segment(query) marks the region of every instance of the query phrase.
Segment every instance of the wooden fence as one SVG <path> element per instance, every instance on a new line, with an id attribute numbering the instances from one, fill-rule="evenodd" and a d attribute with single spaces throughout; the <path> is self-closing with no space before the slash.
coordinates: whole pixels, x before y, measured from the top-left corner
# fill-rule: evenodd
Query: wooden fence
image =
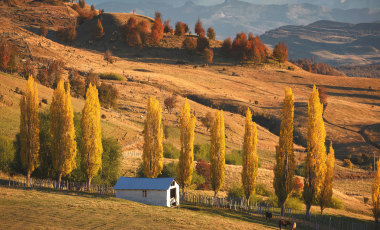
<path id="1" fill-rule="evenodd" d="M 203 206 L 233 210 L 251 214 L 254 214 L 265 218 L 265 213 L 268 212 L 272 213 L 273 218 L 277 219 L 285 219 L 292 222 L 296 222 L 298 227 L 305 229 L 326 230 L 375 230 L 380 229 L 380 225 L 377 225 L 373 222 L 353 222 L 346 218 L 342 217 L 329 216 L 327 215 L 322 216 L 318 214 L 312 214 L 309 220 L 306 219 L 304 211 L 290 209 L 285 209 L 285 215 L 281 218 L 280 213 L 281 209 L 273 206 L 270 206 L 257 203 L 253 204 L 249 202 L 244 198 L 237 199 L 221 198 L 204 195 L 185 194 L 185 195 L 181 197 L 181 203 L 186 203 Z"/>
<path id="2" fill-rule="evenodd" d="M 91 185 L 89 189 L 87 183 L 83 182 L 76 182 L 64 180 L 62 182 L 61 180 L 61 185 L 59 190 L 74 191 L 94 193 L 110 195 L 114 195 L 115 193 L 113 186 L 103 185 Z M 35 188 L 39 188 L 54 189 L 58 190 L 58 182 L 54 180 L 48 179 L 41 179 L 31 178 L 30 187 Z M 9 178 L 7 185 L 10 187 L 27 187 L 26 179 L 20 178 Z"/>

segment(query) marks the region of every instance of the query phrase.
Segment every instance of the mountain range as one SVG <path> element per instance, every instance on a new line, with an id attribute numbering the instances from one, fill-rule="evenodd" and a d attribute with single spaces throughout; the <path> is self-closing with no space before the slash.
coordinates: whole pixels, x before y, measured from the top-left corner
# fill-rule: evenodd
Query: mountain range
<path id="1" fill-rule="evenodd" d="M 324 20 L 315 22 L 305 26 L 284 26 L 267 32 L 260 37 L 262 41 L 266 44 L 273 46 L 279 42 L 284 41 L 289 47 L 289 58 L 299 59 L 300 58 L 314 58 L 315 61 L 333 64 L 334 65 L 353 65 L 380 64 L 380 23 L 366 23 L 354 24 L 329 21 Z"/>
<path id="2" fill-rule="evenodd" d="M 349 9 L 337 8 L 330 8 L 326 6 L 317 5 L 317 3 L 304 3 L 312 1 L 293 0 L 286 4 L 261 4 L 265 1 L 257 0 L 249 2 L 236 0 L 226 0 L 215 5 L 201 5 L 196 2 L 180 0 L 179 1 L 169 0 L 138 0 L 125 1 L 119 0 L 112 0 L 108 1 L 94 1 L 96 8 L 101 8 L 108 12 L 132 12 L 134 9 L 137 14 L 149 15 L 153 17 L 156 10 L 162 13 L 164 20 L 170 19 L 173 25 L 178 21 L 182 21 L 188 23 L 192 29 L 198 17 L 202 20 L 204 27 L 212 26 L 216 31 L 218 40 L 229 36 L 233 36 L 237 33 L 242 31 L 247 32 L 252 32 L 257 35 L 284 25 L 306 25 L 319 20 L 327 20 L 344 22 L 349 23 L 366 23 L 380 20 L 380 10 L 377 1 L 370 0 L 361 5 L 368 7 L 372 6 L 374 8 L 355 8 Z M 343 2 L 355 4 L 359 1 L 347 0 Z M 281 0 L 268 2 L 281 3 L 285 2 Z M 342 2 L 334 0 L 333 2 Z M 322 2 L 329 2 L 324 0 Z"/>

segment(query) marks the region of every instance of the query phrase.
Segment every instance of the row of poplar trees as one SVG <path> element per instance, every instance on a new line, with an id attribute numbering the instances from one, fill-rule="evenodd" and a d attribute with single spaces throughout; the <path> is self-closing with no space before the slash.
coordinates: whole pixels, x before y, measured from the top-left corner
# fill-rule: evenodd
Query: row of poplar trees
<path id="1" fill-rule="evenodd" d="M 70 174 L 76 167 L 77 144 L 75 139 L 74 116 L 71 100 L 70 89 L 70 84 L 64 85 L 64 81 L 60 79 L 53 94 L 52 101 L 50 107 L 50 118 L 51 122 L 50 131 L 52 145 L 51 154 L 53 167 L 58 179 L 58 186 L 60 186 L 62 176 Z M 37 84 L 32 76 L 30 76 L 27 83 L 27 87 L 25 93 L 21 96 L 20 107 L 21 112 L 20 119 L 20 156 L 23 168 L 27 174 L 27 185 L 30 186 L 30 178 L 31 174 L 39 165 L 39 123 L 38 110 L 39 104 Z M 100 113 L 100 107 L 97 87 L 90 84 L 87 90 L 85 105 L 82 111 L 82 115 L 81 126 L 83 134 L 83 153 L 82 163 L 88 179 L 88 186 L 91 186 L 91 180 L 98 172 L 101 167 L 102 155 L 103 150 L 101 140 Z"/>
<path id="2" fill-rule="evenodd" d="M 305 172 L 303 198 L 306 205 L 306 216 L 310 218 L 310 209 L 313 204 L 318 204 L 321 210 L 321 214 L 332 198 L 332 184 L 334 176 L 334 169 L 335 159 L 334 150 L 331 142 L 328 156 L 327 156 L 325 143 L 326 133 L 323 118 L 323 105 L 320 101 L 319 92 L 314 85 L 313 90 L 308 102 L 308 120 L 307 143 L 307 155 L 305 161 Z M 279 144 L 276 148 L 276 163 L 274 169 L 274 179 L 273 184 L 278 201 L 278 204 L 281 209 L 281 215 L 283 217 L 287 200 L 293 191 L 295 170 L 295 159 L 293 143 L 293 129 L 294 107 L 294 97 L 291 89 L 286 86 L 285 93 L 285 97 L 283 107 L 282 118 L 280 131 Z"/>
<path id="3" fill-rule="evenodd" d="M 306 205 L 306 216 L 310 217 L 310 209 L 312 204 L 318 204 L 321 209 L 321 215 L 326 206 L 332 199 L 332 187 L 335 159 L 332 143 L 327 157 L 325 143 L 326 133 L 323 120 L 323 106 L 319 98 L 319 92 L 314 85 L 308 104 L 308 130 L 307 153 L 305 164 L 305 173 L 303 197 Z M 281 209 L 281 215 L 284 215 L 287 200 L 293 191 L 295 170 L 295 160 L 293 140 L 294 97 L 290 88 L 286 87 L 279 141 L 279 145 L 276 148 L 276 164 L 274 168 L 274 179 L 273 183 L 278 200 L 278 204 Z M 150 97 L 148 103 L 147 114 L 145 122 L 144 135 L 143 157 L 144 175 L 153 178 L 158 176 L 163 168 L 163 157 L 161 116 L 162 110 L 158 101 L 154 97 Z M 178 168 L 178 181 L 184 194 L 185 187 L 191 183 L 193 168 L 193 147 L 195 123 L 195 116 L 191 114 L 190 106 L 186 98 L 180 117 L 180 137 L 181 147 Z M 224 184 L 225 156 L 225 131 L 223 111 L 216 111 L 210 130 L 210 155 L 211 167 L 210 178 L 215 197 Z M 257 143 L 257 131 L 256 124 L 252 120 L 252 113 L 248 108 L 246 114 L 243 153 L 242 182 L 246 198 L 249 199 L 255 191 L 258 168 Z"/>

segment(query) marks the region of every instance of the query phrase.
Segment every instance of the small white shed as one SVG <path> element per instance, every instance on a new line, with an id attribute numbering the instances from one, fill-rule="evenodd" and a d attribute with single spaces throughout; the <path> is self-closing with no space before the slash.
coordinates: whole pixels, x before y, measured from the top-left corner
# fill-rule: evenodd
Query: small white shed
<path id="1" fill-rule="evenodd" d="M 179 205 L 179 187 L 174 178 L 147 178 L 125 177 L 120 177 L 115 186 L 113 187 L 116 192 L 116 197 L 129 200 L 151 205 L 164 206 L 170 207 Z"/>

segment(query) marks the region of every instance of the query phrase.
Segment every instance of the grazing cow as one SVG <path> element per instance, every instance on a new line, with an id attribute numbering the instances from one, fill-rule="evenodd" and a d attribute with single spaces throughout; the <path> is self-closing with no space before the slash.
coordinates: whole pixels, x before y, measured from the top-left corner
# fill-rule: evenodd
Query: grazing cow
<path id="1" fill-rule="evenodd" d="M 292 228 L 291 229 L 291 230 L 295 230 L 296 228 L 296 222 L 293 223 L 293 224 L 289 221 L 283 220 L 279 220 L 279 227 L 281 230 L 283 225 L 285 228 L 286 229 L 289 224 Z"/>
<path id="2" fill-rule="evenodd" d="M 267 221 L 269 218 L 269 221 L 272 217 L 272 213 L 270 212 L 265 212 L 265 217 Z"/>

